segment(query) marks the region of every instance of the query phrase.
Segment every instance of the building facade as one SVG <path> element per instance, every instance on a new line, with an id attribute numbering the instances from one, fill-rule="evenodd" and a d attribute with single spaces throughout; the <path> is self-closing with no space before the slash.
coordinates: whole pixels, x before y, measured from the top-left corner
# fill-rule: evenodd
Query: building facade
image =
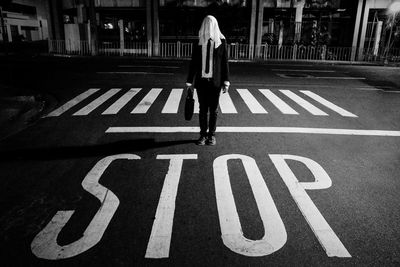
<path id="1" fill-rule="evenodd" d="M 256 48 L 264 45 L 291 46 L 323 46 L 352 48 L 352 60 L 363 57 L 366 51 L 376 52 L 389 44 L 393 47 L 399 47 L 400 32 L 398 15 L 388 13 L 389 4 L 399 0 L 40 0 L 13 0 L 13 4 L 43 3 L 41 8 L 25 17 L 31 26 L 24 26 L 21 21 L 17 22 L 13 20 L 11 12 L 7 11 L 7 33 L 12 38 L 17 32 L 33 39 L 48 37 L 52 40 L 62 40 L 70 44 L 69 48 L 73 50 L 73 45 L 77 40 L 88 42 L 88 46 L 95 49 L 93 44 L 118 45 L 119 49 L 131 43 L 147 43 L 156 44 L 174 42 L 190 42 L 195 39 L 201 22 L 205 15 L 213 14 L 219 22 L 221 30 L 226 36 L 229 43 L 247 45 L 257 53 Z M 41 10 L 47 11 L 47 17 L 43 15 Z M 27 27 L 33 27 L 30 34 Z"/>
<path id="2" fill-rule="evenodd" d="M 3 7 L 1 5 L 0 24 L 0 41 L 8 42 L 29 41 L 47 40 L 49 36 L 48 21 L 48 0 L 15 0 L 13 1 L 4 1 Z"/>

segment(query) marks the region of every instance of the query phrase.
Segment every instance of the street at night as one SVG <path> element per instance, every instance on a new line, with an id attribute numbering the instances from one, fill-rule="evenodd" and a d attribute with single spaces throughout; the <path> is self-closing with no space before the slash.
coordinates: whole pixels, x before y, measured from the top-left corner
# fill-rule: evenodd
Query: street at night
<path id="1" fill-rule="evenodd" d="M 198 146 L 194 143 L 199 138 L 198 101 L 191 121 L 184 120 L 185 86 L 189 61 L 164 59 L 39 57 L 31 59 L 8 59 L 0 63 L 3 81 L 11 87 L 41 96 L 45 106 L 37 119 L 16 131 L 3 133 L 0 143 L 0 249 L 3 266 L 151 266 L 155 265 L 222 266 L 394 266 L 400 265 L 400 217 L 398 205 L 400 185 L 400 77 L 398 68 L 367 65 L 349 65 L 295 62 L 230 62 L 230 87 L 228 93 L 221 94 L 215 146 Z"/>

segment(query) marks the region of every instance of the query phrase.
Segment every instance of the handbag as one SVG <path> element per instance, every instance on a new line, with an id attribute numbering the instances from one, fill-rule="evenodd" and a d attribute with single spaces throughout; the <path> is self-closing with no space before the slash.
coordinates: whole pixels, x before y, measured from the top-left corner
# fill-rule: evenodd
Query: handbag
<path id="1" fill-rule="evenodd" d="M 190 120 L 192 119 L 194 111 L 194 105 L 193 90 L 192 88 L 188 88 L 187 90 L 187 94 L 185 102 L 185 114 L 184 112 L 185 120 L 191 121 Z"/>

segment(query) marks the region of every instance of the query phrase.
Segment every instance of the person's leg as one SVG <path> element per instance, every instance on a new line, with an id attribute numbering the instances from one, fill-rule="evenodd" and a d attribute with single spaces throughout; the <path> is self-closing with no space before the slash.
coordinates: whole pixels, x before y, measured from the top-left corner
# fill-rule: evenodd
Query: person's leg
<path id="1" fill-rule="evenodd" d="M 209 101 L 210 116 L 209 121 L 209 131 L 208 135 L 211 136 L 215 136 L 217 119 L 218 115 L 219 98 L 220 94 L 220 89 L 214 87 L 212 91 L 212 94 L 210 94 Z"/>
<path id="2" fill-rule="evenodd" d="M 199 103 L 199 119 L 200 131 L 200 135 L 204 137 L 207 136 L 208 122 L 208 105 L 207 92 L 207 88 L 203 85 L 205 84 L 199 84 L 196 89 L 198 97 Z"/>

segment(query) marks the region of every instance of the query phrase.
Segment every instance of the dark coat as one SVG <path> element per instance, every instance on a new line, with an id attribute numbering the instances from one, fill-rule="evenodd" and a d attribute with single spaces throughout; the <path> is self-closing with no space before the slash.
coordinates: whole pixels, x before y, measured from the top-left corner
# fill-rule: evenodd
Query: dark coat
<path id="1" fill-rule="evenodd" d="M 226 40 L 222 38 L 222 44 L 216 49 L 214 49 L 213 56 L 213 80 L 214 86 L 219 88 L 223 86 L 224 81 L 229 81 L 229 72 L 228 57 Z M 198 84 L 201 77 L 202 62 L 201 58 L 202 56 L 202 52 L 201 45 L 198 45 L 198 40 L 193 46 L 192 58 L 190 63 L 189 72 L 187 79 L 187 83 L 193 83 L 194 79 L 194 85 Z"/>

